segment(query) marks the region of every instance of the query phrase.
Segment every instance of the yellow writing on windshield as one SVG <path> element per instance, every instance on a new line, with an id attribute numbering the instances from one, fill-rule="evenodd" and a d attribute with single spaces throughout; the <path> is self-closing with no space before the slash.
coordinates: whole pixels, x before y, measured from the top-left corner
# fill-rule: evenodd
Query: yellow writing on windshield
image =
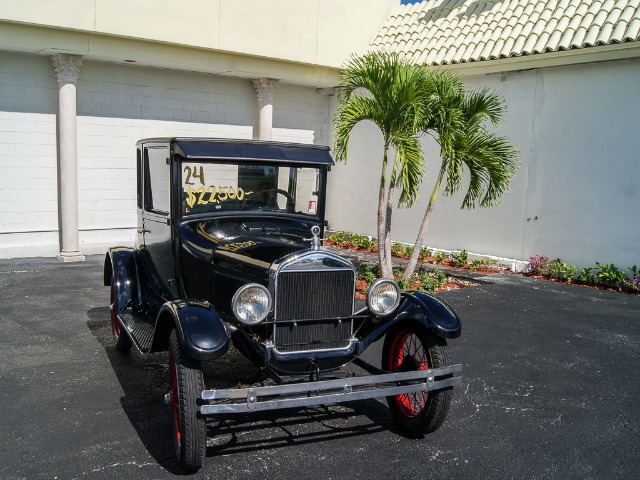
<path id="1" fill-rule="evenodd" d="M 215 204 L 229 200 L 243 200 L 245 196 L 253 193 L 254 191 L 246 192 L 241 188 L 236 188 L 232 186 L 218 186 L 218 187 L 211 185 L 207 187 L 199 186 L 196 190 L 189 185 L 186 191 L 187 195 L 186 202 L 189 207 L 192 208 L 196 205 L 205 205 L 214 203 Z"/>

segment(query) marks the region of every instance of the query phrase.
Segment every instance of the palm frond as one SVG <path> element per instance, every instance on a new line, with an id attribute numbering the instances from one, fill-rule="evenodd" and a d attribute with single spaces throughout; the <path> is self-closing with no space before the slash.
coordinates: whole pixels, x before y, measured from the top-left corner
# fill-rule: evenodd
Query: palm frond
<path id="1" fill-rule="evenodd" d="M 512 180 L 518 171 L 519 163 L 517 152 L 507 139 L 488 132 L 483 129 L 478 129 L 467 135 L 456 147 L 456 161 L 449 164 L 457 167 L 458 172 L 451 177 L 451 167 L 448 171 L 447 183 L 444 194 L 452 194 L 457 192 L 461 185 L 462 164 L 466 166 L 470 173 L 469 186 L 462 203 L 462 208 L 473 208 L 477 205 L 487 207 L 497 204 L 500 197 L 508 191 Z"/>
<path id="2" fill-rule="evenodd" d="M 427 78 L 428 74 L 424 67 L 412 64 L 402 59 L 398 54 L 385 52 L 373 52 L 359 57 L 353 56 L 346 64 L 342 73 L 339 95 L 340 105 L 333 123 L 336 131 L 335 154 L 338 161 L 346 160 L 349 133 L 360 120 L 372 120 L 382 131 L 386 143 L 395 136 L 417 135 L 430 113 L 424 100 L 429 95 Z"/>
<path id="3" fill-rule="evenodd" d="M 469 125 L 478 126 L 488 120 L 495 126 L 499 124 L 505 112 L 504 102 L 501 96 L 492 92 L 487 88 L 470 92 L 466 97 L 463 105 L 463 109 Z"/>
<path id="4" fill-rule="evenodd" d="M 418 139 L 409 135 L 405 136 L 400 136 L 396 135 L 391 140 L 391 144 L 398 154 L 400 159 L 399 166 L 394 172 L 394 182 L 396 186 L 401 187 L 401 193 L 398 200 L 398 207 L 411 207 L 417 199 L 419 194 L 419 189 L 425 174 L 425 164 L 422 152 L 422 148 Z"/>
<path id="5" fill-rule="evenodd" d="M 380 111 L 379 105 L 372 98 L 365 96 L 354 96 L 339 106 L 334 119 L 334 129 L 335 137 L 333 154 L 336 161 L 346 161 L 347 157 L 350 134 L 355 125 L 364 120 L 368 120 L 380 126 L 384 121 L 384 113 Z M 383 135 L 387 144 L 387 136 L 383 129 Z"/>

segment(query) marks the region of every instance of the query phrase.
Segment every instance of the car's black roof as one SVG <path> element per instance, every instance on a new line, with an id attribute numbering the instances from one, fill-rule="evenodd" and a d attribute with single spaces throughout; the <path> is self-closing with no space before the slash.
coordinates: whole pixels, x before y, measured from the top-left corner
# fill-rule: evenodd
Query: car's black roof
<path id="1" fill-rule="evenodd" d="M 265 141 L 207 138 L 150 138 L 138 141 L 136 145 L 151 143 L 171 143 L 171 152 L 186 159 L 199 160 L 209 159 L 222 160 L 228 160 L 232 162 L 260 162 L 264 161 L 303 164 L 333 165 L 334 163 L 329 153 L 329 147 L 324 146 Z"/>

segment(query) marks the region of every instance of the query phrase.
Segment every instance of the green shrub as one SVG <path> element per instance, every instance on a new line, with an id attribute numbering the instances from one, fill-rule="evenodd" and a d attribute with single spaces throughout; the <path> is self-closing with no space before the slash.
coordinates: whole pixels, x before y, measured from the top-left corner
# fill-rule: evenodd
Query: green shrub
<path id="1" fill-rule="evenodd" d="M 364 249 L 369 249 L 372 242 L 368 237 L 364 235 L 356 234 L 352 233 L 350 236 L 350 242 L 349 242 L 352 247 Z"/>
<path id="2" fill-rule="evenodd" d="M 346 233 L 343 231 L 339 231 L 341 232 L 336 232 L 332 234 L 327 235 L 326 237 L 330 242 L 336 246 L 342 247 L 345 243 L 346 239 Z"/>
<path id="3" fill-rule="evenodd" d="M 443 285 L 446 281 L 446 275 L 439 270 L 433 272 L 426 270 L 420 270 L 417 274 L 420 285 L 419 290 L 429 292 L 433 292 L 439 287 Z"/>
<path id="4" fill-rule="evenodd" d="M 620 288 L 622 283 L 626 280 L 629 280 L 626 274 L 618 269 L 613 263 L 609 264 L 602 264 L 596 261 L 596 266 L 600 271 L 596 273 L 597 280 L 600 285 L 616 288 Z"/>
<path id="5" fill-rule="evenodd" d="M 357 279 L 365 280 L 365 281 L 370 284 L 374 282 L 379 276 L 379 269 L 377 265 L 360 264 L 356 266 Z"/>
<path id="6" fill-rule="evenodd" d="M 412 247 L 408 245 L 405 245 L 399 242 L 393 242 L 391 249 L 392 255 L 398 257 L 402 258 L 406 258 L 410 257 L 412 251 Z"/>
<path id="7" fill-rule="evenodd" d="M 423 246 L 420 251 L 419 258 L 421 260 L 425 260 L 429 257 L 431 256 L 431 251 L 426 248 L 428 247 Z"/>
<path id="8" fill-rule="evenodd" d="M 401 290 L 406 290 L 408 286 L 409 282 L 407 279 L 402 276 L 400 276 L 396 278 L 396 281 Z"/>
<path id="9" fill-rule="evenodd" d="M 548 270 L 549 272 L 549 276 L 557 280 L 571 282 L 574 278 L 577 272 L 577 267 L 569 265 L 559 259 L 557 259 L 550 262 Z"/>
<path id="10" fill-rule="evenodd" d="M 486 258 L 482 259 L 476 259 L 471 262 L 469 269 L 470 271 L 474 271 L 478 267 L 482 265 L 485 265 L 491 267 L 496 267 L 498 264 L 496 260 L 489 258 Z"/>
<path id="11" fill-rule="evenodd" d="M 591 272 L 595 269 L 593 267 L 589 268 L 585 267 L 578 276 L 577 278 L 579 282 L 590 285 L 597 283 L 597 277 Z"/>
<path id="12" fill-rule="evenodd" d="M 466 250 L 463 248 L 460 252 L 452 257 L 453 258 L 454 266 L 458 267 L 462 267 L 466 265 L 468 262 L 468 254 Z"/>
<path id="13" fill-rule="evenodd" d="M 401 256 L 404 252 L 404 247 L 401 243 L 397 242 L 396 242 L 392 244 L 391 249 L 392 255 L 397 257 Z"/>
<path id="14" fill-rule="evenodd" d="M 436 264 L 441 264 L 446 260 L 446 256 L 444 253 L 444 252 L 439 251 L 434 253 L 433 257 Z"/>

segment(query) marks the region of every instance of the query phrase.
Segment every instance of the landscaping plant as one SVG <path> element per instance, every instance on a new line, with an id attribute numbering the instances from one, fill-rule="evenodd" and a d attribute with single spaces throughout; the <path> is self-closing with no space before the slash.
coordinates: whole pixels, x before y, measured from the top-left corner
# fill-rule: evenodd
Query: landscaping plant
<path id="1" fill-rule="evenodd" d="M 602 285 L 609 287 L 616 288 L 620 288 L 623 282 L 628 279 L 625 273 L 619 270 L 613 263 L 609 264 L 602 264 L 596 261 L 596 266 L 600 271 L 596 273 L 597 282 Z"/>
<path id="2" fill-rule="evenodd" d="M 468 264 L 468 254 L 466 250 L 462 249 L 459 253 L 452 256 L 453 261 L 453 265 L 458 268 L 463 267 Z"/>
<path id="3" fill-rule="evenodd" d="M 561 281 L 572 282 L 575 276 L 577 271 L 577 267 L 569 265 L 559 259 L 557 259 L 548 264 L 548 275 L 552 278 Z"/>
<path id="4" fill-rule="evenodd" d="M 429 79 L 430 74 L 424 67 L 410 63 L 394 53 L 372 52 L 359 57 L 353 56 L 342 71 L 339 95 L 339 104 L 334 121 L 335 133 L 334 157 L 338 161 L 346 161 L 350 134 L 353 128 L 362 121 L 371 121 L 380 129 L 383 139 L 383 147 L 378 199 L 377 221 L 378 239 L 378 259 L 382 275 L 386 278 L 393 278 L 390 235 L 392 212 L 396 187 L 400 189 L 399 206 L 411 206 L 416 200 L 420 183 L 424 174 L 424 163 L 421 146 L 417 138 L 421 125 L 428 121 L 429 112 L 423 99 L 432 97 L 433 93 Z M 394 159 L 389 166 L 391 148 L 395 151 Z"/>
<path id="5" fill-rule="evenodd" d="M 464 170 L 468 171 L 469 183 L 462 203 L 461 208 L 489 207 L 497 204 L 501 196 L 510 189 L 511 182 L 520 167 L 516 150 L 506 138 L 498 136 L 488 130 L 485 125 L 488 121 L 495 127 L 501 120 L 505 110 L 504 102 L 499 96 L 485 89 L 468 92 L 461 82 L 442 82 L 436 84 L 437 100 L 432 107 L 437 112 L 432 118 L 432 123 L 424 127 L 424 131 L 436 132 L 441 149 L 441 163 L 439 172 L 415 241 L 414 252 L 406 266 L 404 276 L 410 277 L 417 263 L 419 249 L 423 245 L 432 212 L 443 182 L 445 195 L 455 195 L 462 187 Z"/>
<path id="6" fill-rule="evenodd" d="M 420 250 L 419 259 L 422 261 L 426 261 L 430 256 L 431 258 L 431 251 L 426 248 L 428 247 L 422 246 Z"/>
<path id="7" fill-rule="evenodd" d="M 439 265 L 443 264 L 446 259 L 446 254 L 445 256 L 444 252 L 438 251 L 439 252 L 435 252 L 433 256 L 435 263 Z"/>
<path id="8" fill-rule="evenodd" d="M 592 273 L 593 269 L 594 268 L 584 267 L 578 277 L 577 277 L 579 282 L 582 283 L 589 285 L 591 284 L 595 284 L 597 281 L 596 276 Z"/>
<path id="9" fill-rule="evenodd" d="M 381 130 L 383 146 L 377 210 L 378 258 L 382 276 L 392 278 L 392 249 L 390 236 L 395 192 L 399 188 L 398 207 L 410 207 L 415 203 L 425 171 L 422 146 L 417 138 L 421 135 L 429 133 L 439 142 L 441 149 L 441 165 L 439 174 L 413 248 L 403 275 L 406 280 L 411 278 L 422 250 L 427 226 L 442 183 L 445 195 L 453 195 L 461 188 L 463 169 L 469 170 L 470 182 L 461 208 L 486 207 L 496 204 L 500 196 L 507 190 L 518 167 L 516 151 L 507 140 L 488 131 L 484 124 L 489 121 L 496 126 L 504 111 L 503 100 L 487 90 L 468 91 L 459 77 L 448 71 L 429 71 L 423 66 L 410 63 L 394 53 L 378 51 L 352 57 L 342 71 L 339 95 L 339 104 L 334 121 L 335 139 L 334 156 L 337 161 L 347 161 L 349 134 L 360 121 L 371 121 Z M 395 152 L 392 162 L 389 157 Z"/>
<path id="10" fill-rule="evenodd" d="M 542 255 L 535 255 L 530 258 L 528 266 L 528 271 L 533 274 L 545 276 L 549 274 L 550 262 L 549 257 Z"/>

